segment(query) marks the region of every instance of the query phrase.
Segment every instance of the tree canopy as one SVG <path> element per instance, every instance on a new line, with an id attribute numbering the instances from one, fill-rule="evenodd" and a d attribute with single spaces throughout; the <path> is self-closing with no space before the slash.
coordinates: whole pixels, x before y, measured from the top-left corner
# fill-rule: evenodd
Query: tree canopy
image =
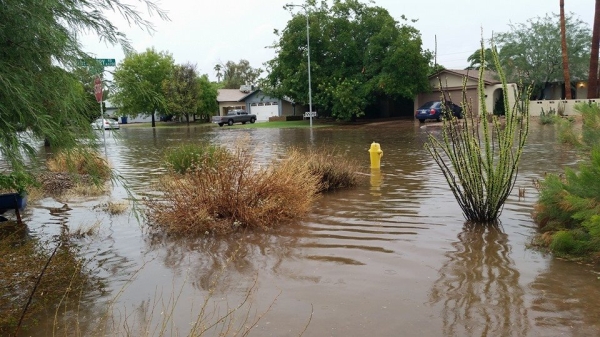
<path id="1" fill-rule="evenodd" d="M 277 52 L 276 58 L 267 62 L 268 75 L 261 85 L 264 90 L 277 97 L 288 97 L 307 105 L 309 101 L 308 86 L 308 47 L 306 31 L 306 15 L 308 15 L 310 31 L 309 35 L 312 96 L 314 104 L 320 110 L 320 114 L 329 114 L 335 117 L 346 120 L 363 115 L 366 107 L 376 102 L 379 97 L 402 98 L 413 98 L 418 92 L 430 89 L 427 78 L 431 53 L 423 50 L 420 34 L 417 30 L 406 23 L 406 18 L 402 17 L 403 23 L 399 23 L 383 8 L 376 6 L 370 6 L 357 0 L 338 0 L 330 8 L 325 1 L 317 5 L 314 1 L 306 3 L 303 10 L 294 14 L 289 7 L 292 17 L 282 32 L 276 32 L 279 40 L 274 43 L 273 47 Z"/>
<path id="2" fill-rule="evenodd" d="M 523 79 L 525 83 L 535 83 L 537 95 L 541 99 L 543 89 L 548 82 L 562 81 L 563 75 L 560 23 L 560 16 L 555 14 L 530 19 L 526 23 L 510 24 L 510 31 L 498 34 L 494 39 L 499 48 L 500 60 L 509 80 Z M 565 16 L 566 37 L 570 75 L 573 80 L 587 79 L 590 54 L 591 31 L 587 24 L 570 14 Z"/>
<path id="3" fill-rule="evenodd" d="M 162 84 L 163 90 L 170 115 L 181 117 L 186 117 L 188 124 L 190 114 L 195 114 L 198 104 L 198 98 L 200 93 L 199 88 L 199 84 L 197 80 L 198 75 L 195 66 L 189 63 L 182 65 L 174 65 L 171 76 L 164 80 Z"/>
<path id="4" fill-rule="evenodd" d="M 217 73 L 218 80 L 223 75 L 223 88 L 228 89 L 238 89 L 243 85 L 257 85 L 259 77 L 263 71 L 262 69 L 251 67 L 249 61 L 242 59 L 237 63 L 229 61 L 223 65 L 219 65 L 215 66 L 215 70 Z"/>
<path id="5" fill-rule="evenodd" d="M 211 82 L 206 74 L 197 78 L 196 80 L 198 84 L 199 94 L 198 99 L 197 114 L 204 116 L 208 120 L 210 116 L 217 112 L 219 108 L 217 100 L 218 92 L 217 85 Z"/>
<path id="6" fill-rule="evenodd" d="M 125 58 L 118 66 L 114 73 L 115 91 L 113 95 L 113 103 L 119 107 L 119 111 L 121 115 L 134 117 L 139 115 L 152 116 L 152 126 L 155 127 L 155 112 L 166 114 L 168 110 L 167 102 L 162 85 L 163 81 L 167 80 L 172 74 L 174 67 L 174 61 L 172 56 L 166 52 L 158 52 L 151 48 L 142 53 L 131 52 L 127 54 Z"/>
<path id="7" fill-rule="evenodd" d="M 25 155 L 36 156 L 31 140 L 46 140 L 51 146 L 76 147 L 83 143 L 91 144 L 95 134 L 91 130 L 89 116 L 86 112 L 85 90 L 71 70 L 77 69 L 79 59 L 90 59 L 78 41 L 78 36 L 82 33 L 91 31 L 96 33 L 103 42 L 130 46 L 125 37 L 105 16 L 105 11 L 115 11 L 126 17 L 130 22 L 147 28 L 151 28 L 134 6 L 122 3 L 118 0 L 87 0 L 85 5 L 78 1 L 60 0 L 39 1 L 35 0 L 4 0 L 0 13 L 0 154 L 12 170 L 20 170 L 25 163 Z M 166 17 L 151 1 L 140 0 L 150 11 Z"/>

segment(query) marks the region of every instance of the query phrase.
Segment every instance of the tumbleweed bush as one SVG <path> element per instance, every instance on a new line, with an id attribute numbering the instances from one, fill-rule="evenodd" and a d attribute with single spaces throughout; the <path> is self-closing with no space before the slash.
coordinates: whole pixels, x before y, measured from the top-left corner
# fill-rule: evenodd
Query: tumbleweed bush
<path id="1" fill-rule="evenodd" d="M 273 161 L 270 165 L 263 167 L 255 165 L 252 151 L 238 147 L 226 156 L 217 156 L 217 165 L 201 165 L 203 169 L 187 170 L 184 175 L 167 174 L 160 181 L 158 188 L 164 195 L 159 198 L 150 198 L 145 200 L 148 217 L 152 225 L 159 226 L 173 233 L 226 233 L 241 228 L 269 228 L 299 217 L 307 213 L 317 195 L 319 179 L 311 173 L 309 165 L 297 152 L 291 152 L 282 160 Z"/>

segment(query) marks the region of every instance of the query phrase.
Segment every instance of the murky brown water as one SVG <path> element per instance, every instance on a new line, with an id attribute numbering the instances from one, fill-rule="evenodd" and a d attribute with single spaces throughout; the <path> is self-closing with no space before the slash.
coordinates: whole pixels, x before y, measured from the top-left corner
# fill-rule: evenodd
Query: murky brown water
<path id="1" fill-rule="evenodd" d="M 100 276 L 109 277 L 111 294 L 94 300 L 101 305 L 121 292 L 114 306 L 117 311 L 116 325 L 149 326 L 150 332 L 142 335 L 157 335 L 163 318 L 173 311 L 173 325 L 168 326 L 166 335 L 186 335 L 210 289 L 214 289 L 207 308 L 214 318 L 241 303 L 250 288 L 252 293 L 245 306 L 233 315 L 235 324 L 251 325 L 257 315 L 266 312 L 251 332 L 250 336 L 297 336 L 305 329 L 305 336 L 600 336 L 600 273 L 592 267 L 559 260 L 525 247 L 536 230 L 529 214 L 537 196 L 531 180 L 576 162 L 576 154 L 557 144 L 553 127 L 533 124 L 516 186 L 526 188 L 525 198 L 518 199 L 518 187 L 514 190 L 503 211 L 500 225 L 487 228 L 467 225 L 437 166 L 422 146 L 428 131 L 439 132 L 435 127 L 422 128 L 411 121 L 397 121 L 370 125 L 321 129 L 244 129 L 188 127 L 161 129 L 122 128 L 122 139 L 116 143 L 107 132 L 109 157 L 138 197 L 151 194 L 153 182 L 163 171 L 159 163 L 164 150 L 184 142 L 207 142 L 232 145 L 242 137 L 258 149 L 257 160 L 266 161 L 289 146 L 334 146 L 369 166 L 368 148 L 373 140 L 379 142 L 384 152 L 381 171 L 372 171 L 360 187 L 328 194 L 318 201 L 304 222 L 267 232 L 240 233 L 228 238 L 175 239 L 151 236 L 130 216 L 111 216 L 91 208 L 107 199 L 69 202 L 70 211 L 59 213 L 50 211 L 63 203 L 44 199 L 39 207 L 30 207 L 24 218 L 33 232 L 51 236 L 61 226 L 78 227 L 100 221 L 102 225 L 98 237 L 89 241 L 86 250 L 103 265 Z M 110 198 L 117 201 L 126 197 L 125 190 L 116 186 Z"/>

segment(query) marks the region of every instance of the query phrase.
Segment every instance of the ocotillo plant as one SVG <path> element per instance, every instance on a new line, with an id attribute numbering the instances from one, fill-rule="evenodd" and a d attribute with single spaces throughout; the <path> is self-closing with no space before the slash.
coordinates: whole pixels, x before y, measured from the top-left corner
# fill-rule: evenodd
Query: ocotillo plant
<path id="1" fill-rule="evenodd" d="M 479 117 L 474 113 L 471 102 L 467 101 L 466 88 L 466 77 L 463 83 L 463 89 L 461 106 L 464 114 L 464 120 L 457 120 L 450 111 L 443 111 L 450 118 L 443 123 L 441 140 L 430 134 L 425 146 L 441 169 L 467 220 L 485 222 L 496 220 L 500 215 L 503 205 L 513 188 L 517 175 L 519 162 L 529 129 L 529 97 L 530 89 L 515 91 L 515 103 L 510 107 L 508 99 L 509 95 L 506 77 L 500 65 L 497 50 L 493 47 L 493 59 L 502 83 L 504 106 L 505 122 L 502 126 L 497 116 L 489 114 L 485 103 L 484 80 L 484 66 L 479 69 L 478 93 L 479 99 Z M 482 66 L 485 54 L 481 52 Z M 492 116 L 491 124 L 486 118 Z"/>

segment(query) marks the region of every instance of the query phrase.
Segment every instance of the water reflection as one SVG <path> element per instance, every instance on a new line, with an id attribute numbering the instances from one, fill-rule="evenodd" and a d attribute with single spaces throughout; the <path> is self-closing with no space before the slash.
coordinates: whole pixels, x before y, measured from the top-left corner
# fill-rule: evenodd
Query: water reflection
<path id="1" fill-rule="evenodd" d="M 519 284 L 519 273 L 509 255 L 511 250 L 507 236 L 498 224 L 485 225 L 466 223 L 462 231 L 458 236 L 459 240 L 451 245 L 456 249 L 446 254 L 448 261 L 444 263 L 439 271 L 439 277 L 435 282 L 429 300 L 431 305 L 442 304 L 443 336 L 526 336 L 529 330 L 528 311 L 524 303 L 524 291 Z"/>
<path id="2" fill-rule="evenodd" d="M 375 196 L 381 196 L 381 189 L 382 179 L 381 170 L 379 169 L 373 169 L 372 167 L 371 171 L 370 180 L 371 189 L 370 190 L 372 195 Z"/>
<path id="3" fill-rule="evenodd" d="M 287 271 L 280 268 L 282 261 L 293 256 L 293 247 L 297 246 L 298 234 L 294 228 L 287 228 L 285 234 L 276 229 L 266 233 L 256 230 L 246 233 L 238 233 L 228 237 L 220 237 L 204 236 L 192 238 L 182 237 L 175 237 L 159 234 L 149 235 L 145 241 L 148 247 L 148 251 L 158 251 L 165 266 L 173 271 L 176 276 L 186 273 L 193 287 L 199 290 L 212 290 L 217 285 L 217 290 L 223 292 L 237 287 L 240 278 L 248 277 L 252 278 L 260 271 L 289 276 Z"/>

